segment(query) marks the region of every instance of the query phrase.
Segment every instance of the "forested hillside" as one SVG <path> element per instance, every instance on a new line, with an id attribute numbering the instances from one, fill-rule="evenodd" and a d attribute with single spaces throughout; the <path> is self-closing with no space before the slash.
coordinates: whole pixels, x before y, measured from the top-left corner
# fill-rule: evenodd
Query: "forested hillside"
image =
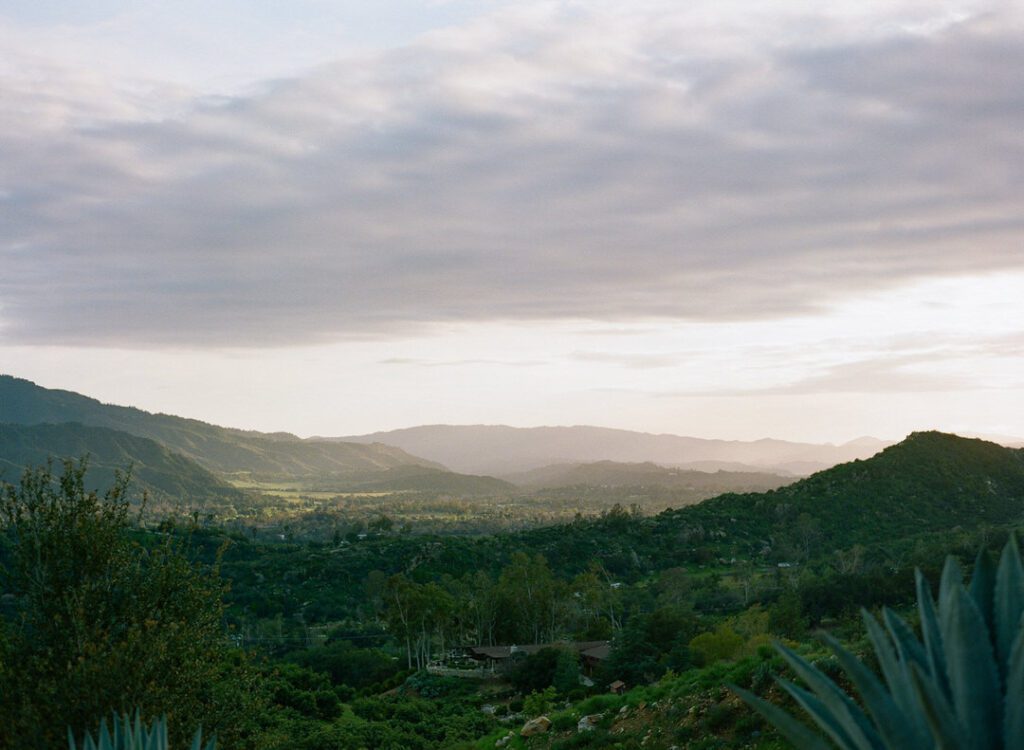
<path id="1" fill-rule="evenodd" d="M 762 491 L 779 487 L 793 482 L 796 478 L 764 472 L 715 470 L 703 471 L 664 467 L 651 462 L 631 463 L 602 461 L 582 464 L 556 464 L 508 476 L 508 480 L 524 488 L 539 489 L 577 486 L 596 487 L 646 487 L 655 486 L 677 489 L 686 489 L 717 494 L 732 491 Z"/>
<path id="2" fill-rule="evenodd" d="M 193 461 L 169 450 L 155 441 L 110 429 L 73 423 L 29 425 L 0 424 L 0 477 L 13 482 L 28 465 L 41 466 L 53 459 L 88 457 L 88 483 L 102 487 L 113 485 L 115 472 L 130 469 L 132 495 L 137 497 L 146 491 L 153 501 L 174 503 L 186 506 L 192 503 L 239 502 L 244 494 Z"/>

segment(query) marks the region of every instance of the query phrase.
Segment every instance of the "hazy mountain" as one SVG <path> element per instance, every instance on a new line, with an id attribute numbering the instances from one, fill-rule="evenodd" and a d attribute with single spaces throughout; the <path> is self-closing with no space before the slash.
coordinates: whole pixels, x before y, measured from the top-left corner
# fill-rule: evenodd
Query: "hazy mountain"
<path id="1" fill-rule="evenodd" d="M 398 448 L 384 445 L 302 440 L 287 433 L 266 434 L 220 427 L 196 420 L 163 414 L 153 414 L 136 408 L 110 405 L 70 391 L 46 389 L 26 380 L 0 374 L 0 423 L 33 424 L 77 422 L 88 425 L 104 427 L 151 439 L 215 472 L 222 474 L 249 473 L 255 476 L 272 477 L 320 476 L 327 475 L 368 479 L 382 471 L 402 466 L 441 468 L 432 462 L 413 456 Z"/>
<path id="2" fill-rule="evenodd" d="M 703 439 L 666 434 L 654 434 L 588 426 L 520 428 L 501 426 L 467 426 L 433 425 L 337 439 L 351 442 L 388 444 L 440 463 L 456 471 L 505 476 L 554 464 L 611 461 L 631 463 L 651 462 L 664 466 L 675 466 L 712 461 L 744 464 L 769 472 L 779 471 L 805 474 L 846 461 L 869 457 L 888 444 L 882 441 L 864 438 L 840 446 L 799 443 L 768 439 L 747 442 Z"/>
<path id="3" fill-rule="evenodd" d="M 686 470 L 659 466 L 653 463 L 624 463 L 608 461 L 602 461 L 585 464 L 556 464 L 505 477 L 510 481 L 521 487 L 532 489 L 578 486 L 605 487 L 632 487 L 655 486 L 701 491 L 706 492 L 708 497 L 727 492 L 747 492 L 774 489 L 794 481 L 793 477 L 784 477 L 768 473 Z"/>
<path id="4" fill-rule="evenodd" d="M 29 425 L 0 424 L 0 478 L 16 483 L 26 465 L 42 466 L 51 458 L 57 461 L 67 458 L 79 459 L 88 454 L 87 486 L 105 488 L 112 484 L 115 470 L 125 470 L 130 464 L 132 481 L 130 486 L 133 496 L 146 491 L 155 499 L 169 498 L 191 500 L 240 500 L 243 494 L 193 461 L 172 451 L 152 440 L 105 428 L 88 426 L 76 423 Z"/>

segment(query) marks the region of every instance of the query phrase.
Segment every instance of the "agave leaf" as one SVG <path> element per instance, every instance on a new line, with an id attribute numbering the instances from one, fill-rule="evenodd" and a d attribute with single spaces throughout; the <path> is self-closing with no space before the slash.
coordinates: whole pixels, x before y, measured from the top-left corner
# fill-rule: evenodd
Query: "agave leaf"
<path id="1" fill-rule="evenodd" d="M 926 580 L 920 570 L 915 570 L 915 576 L 921 625 L 928 662 L 928 672 L 935 681 L 945 698 L 949 699 L 951 695 L 946 673 L 946 665 L 941 630 L 930 590 Z"/>
<path id="2" fill-rule="evenodd" d="M 1012 673 L 1009 668 L 1015 638 L 1020 630 L 1021 617 L 1024 612 L 1024 567 L 1015 534 L 1011 533 L 1010 538 L 1003 550 L 997 571 L 994 595 L 994 614 L 995 626 L 994 631 L 999 667 L 1003 679 L 1008 681 Z"/>
<path id="3" fill-rule="evenodd" d="M 969 591 L 983 618 L 987 629 L 990 634 L 995 634 L 993 611 L 993 607 L 996 573 L 991 557 L 986 549 L 982 548 L 977 555 L 970 585 Z"/>
<path id="4" fill-rule="evenodd" d="M 831 649 L 858 691 L 863 702 L 873 717 L 879 733 L 886 747 L 910 750 L 917 748 L 927 749 L 927 737 L 918 731 L 918 727 L 895 702 L 892 695 L 874 673 L 830 636 L 824 635 L 823 640 Z M 888 658 L 892 660 L 897 684 L 902 676 L 900 665 L 896 663 L 895 656 L 889 643 L 883 643 Z M 882 640 L 886 640 L 881 628 L 870 614 L 865 611 L 864 616 L 878 632 Z"/>
<path id="5" fill-rule="evenodd" d="M 1005 748 L 1012 748 L 1024 738 L 1024 617 L 1022 617 L 1016 638 L 1012 650 L 1008 665 L 1004 710 L 1004 728 L 1003 735 Z"/>
<path id="6" fill-rule="evenodd" d="M 841 721 L 827 705 L 812 693 L 799 687 L 790 681 L 777 677 L 776 681 L 785 691 L 789 693 L 820 728 L 843 750 L 861 750 L 862 746 L 855 741 L 845 729 Z"/>
<path id="7" fill-rule="evenodd" d="M 956 588 L 964 585 L 964 572 L 959 565 L 954 557 L 950 555 L 946 558 L 946 562 L 942 569 L 942 577 L 939 581 L 939 613 L 940 615 L 949 609 L 949 600 Z"/>
<path id="8" fill-rule="evenodd" d="M 881 740 L 862 710 L 832 681 L 797 654 L 778 642 L 775 647 L 794 671 L 811 689 L 848 736 L 851 743 L 848 747 L 869 750 L 883 747 Z"/>
<path id="9" fill-rule="evenodd" d="M 753 694 L 734 685 L 727 686 L 752 708 L 759 713 L 779 730 L 781 734 L 799 750 L 830 750 L 828 743 L 821 737 L 777 706 Z"/>
<path id="10" fill-rule="evenodd" d="M 989 635 L 982 615 L 973 599 L 960 584 L 947 591 L 947 610 L 942 613 L 943 637 L 949 681 L 953 702 L 960 724 L 971 729 L 973 747 L 994 748 L 996 734 L 1002 723 L 1002 694 Z"/>
<path id="11" fill-rule="evenodd" d="M 973 746 L 963 728 L 958 722 L 954 711 L 939 688 L 938 684 L 917 665 L 911 665 L 911 675 L 914 686 L 919 696 L 936 750 L 965 750 Z"/>

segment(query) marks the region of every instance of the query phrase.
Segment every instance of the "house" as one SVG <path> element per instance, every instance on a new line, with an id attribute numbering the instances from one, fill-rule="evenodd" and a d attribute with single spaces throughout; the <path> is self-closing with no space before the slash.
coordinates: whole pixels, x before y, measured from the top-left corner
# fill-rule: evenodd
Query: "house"
<path id="1" fill-rule="evenodd" d="M 545 648 L 568 648 L 578 652 L 585 670 L 591 670 L 601 661 L 607 658 L 610 647 L 609 641 L 593 641 L 575 642 L 563 641 L 550 643 L 501 646 L 469 646 L 464 648 L 465 655 L 483 664 L 492 669 L 508 664 L 512 659 L 520 655 L 524 656 L 534 654 Z"/>
<path id="2" fill-rule="evenodd" d="M 620 680 L 616 680 L 609 684 L 608 687 L 610 692 L 619 695 L 624 694 L 626 686 L 624 682 Z"/>

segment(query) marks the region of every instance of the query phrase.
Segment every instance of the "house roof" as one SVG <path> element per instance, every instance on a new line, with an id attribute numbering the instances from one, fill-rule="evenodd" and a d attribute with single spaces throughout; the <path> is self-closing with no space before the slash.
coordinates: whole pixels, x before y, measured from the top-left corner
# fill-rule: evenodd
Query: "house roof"
<path id="1" fill-rule="evenodd" d="M 479 659 L 491 659 L 498 660 L 511 658 L 512 653 L 534 654 L 545 648 L 570 648 L 586 656 L 588 652 L 605 648 L 604 656 L 592 656 L 598 659 L 606 658 L 609 641 L 567 642 L 502 646 L 471 646 L 466 648 L 471 657 Z"/>

